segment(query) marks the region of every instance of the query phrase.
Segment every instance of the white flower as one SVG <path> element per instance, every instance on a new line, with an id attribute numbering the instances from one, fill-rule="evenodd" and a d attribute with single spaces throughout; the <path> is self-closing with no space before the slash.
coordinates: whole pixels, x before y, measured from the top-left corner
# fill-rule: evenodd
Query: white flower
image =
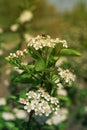
<path id="1" fill-rule="evenodd" d="M 56 109 L 59 108 L 59 102 L 57 98 L 55 97 L 51 97 L 48 93 L 43 90 L 45 89 L 41 89 L 41 88 L 35 92 L 33 91 L 28 91 L 30 92 L 26 93 L 27 99 L 26 97 L 27 100 L 25 104 L 24 108 L 27 112 L 31 112 L 29 111 L 34 110 L 35 114 L 36 115 L 40 115 L 45 114 L 47 116 L 51 113 L 58 110 Z"/>
<path id="2" fill-rule="evenodd" d="M 61 41 L 63 42 L 63 47 L 68 48 L 67 43 L 67 41 L 65 40 Z"/>
<path id="3" fill-rule="evenodd" d="M 49 101 L 50 100 L 50 96 L 47 92 L 43 92 L 40 94 L 42 95 L 40 96 L 45 98 L 45 100 Z"/>
<path id="4" fill-rule="evenodd" d="M 14 111 L 16 118 L 20 119 L 24 119 L 27 118 L 27 114 L 26 111 L 22 110 L 15 109 L 12 111 Z"/>
<path id="5" fill-rule="evenodd" d="M 50 99 L 52 104 L 58 104 L 59 102 L 57 98 L 51 97 Z"/>
<path id="6" fill-rule="evenodd" d="M 63 88 L 64 87 L 61 83 L 57 83 L 58 89 L 58 90 Z"/>
<path id="7" fill-rule="evenodd" d="M 34 103 L 35 107 L 34 111 L 35 109 L 35 113 L 41 112 L 42 113 L 43 113 L 42 104 L 37 102 L 38 103 Z"/>
<path id="8" fill-rule="evenodd" d="M 34 109 L 34 104 L 28 103 L 24 106 L 25 111 L 26 109 L 27 111 L 28 112 L 29 112 Z"/>
<path id="9" fill-rule="evenodd" d="M 19 67 L 14 67 L 14 70 L 20 74 L 24 71 L 18 68 Z"/>
<path id="10" fill-rule="evenodd" d="M 29 21 L 33 18 L 33 16 L 32 12 L 28 10 L 24 10 L 21 14 L 19 18 L 20 22 L 23 23 Z"/>
<path id="11" fill-rule="evenodd" d="M 46 122 L 46 124 L 51 125 L 53 124 L 52 119 L 48 119 Z"/>
<path id="12" fill-rule="evenodd" d="M 28 52 L 26 48 L 25 50 L 24 48 L 23 53 L 27 54 Z"/>
<path id="13" fill-rule="evenodd" d="M 60 68 L 58 69 L 59 73 L 60 76 L 62 76 L 60 77 L 64 79 L 66 83 L 72 83 L 70 82 L 75 81 L 75 75 L 67 69 L 65 70 L 64 70 Z"/>
<path id="14" fill-rule="evenodd" d="M 39 35 L 36 37 L 31 39 L 28 43 L 28 48 L 30 46 L 31 48 L 31 46 L 35 48 L 36 50 L 40 49 L 44 47 L 49 47 L 53 48 L 59 43 L 60 43 L 64 46 L 62 47 L 67 47 L 65 46 L 65 42 L 67 44 L 64 39 L 63 41 L 62 39 L 62 41 L 57 38 L 56 39 L 52 39 L 49 35 L 43 36 L 44 35 L 40 36 Z"/>
<path id="15" fill-rule="evenodd" d="M 59 111 L 59 114 L 55 115 L 54 113 L 51 118 L 46 121 L 46 123 L 49 125 L 53 125 L 51 124 L 56 125 L 57 125 L 61 123 L 62 122 L 67 119 L 68 110 L 64 108 L 61 108 L 57 111 Z"/>
<path id="16" fill-rule="evenodd" d="M 59 89 L 65 88 L 64 87 L 62 83 L 60 83 L 60 79 L 59 78 L 54 81 L 57 86 L 58 86 L 58 90 Z"/>
<path id="17" fill-rule="evenodd" d="M 6 105 L 6 99 L 2 97 L 0 99 L 0 106 Z"/>
<path id="18" fill-rule="evenodd" d="M 23 56 L 23 52 L 21 50 L 17 50 L 16 52 L 17 56 Z"/>
<path id="19" fill-rule="evenodd" d="M 37 94 L 35 92 L 31 91 L 30 92 L 25 95 L 27 95 L 29 99 L 34 98 L 38 97 L 37 96 Z"/>
<path id="20" fill-rule="evenodd" d="M 16 53 L 10 53 L 9 59 L 10 57 L 10 59 L 15 58 L 21 58 L 27 54 L 28 53 L 27 49 L 23 49 L 25 50 L 17 50 Z"/>
<path id="21" fill-rule="evenodd" d="M 58 89 L 57 92 L 57 94 L 65 96 L 67 96 L 67 91 L 64 89 Z"/>
<path id="22" fill-rule="evenodd" d="M 66 62 L 68 60 L 64 57 L 60 57 L 62 58 L 58 59 L 55 65 L 57 67 L 61 66 L 63 63 L 64 62 Z"/>
<path id="23" fill-rule="evenodd" d="M 14 53 L 10 53 L 10 57 L 13 58 L 18 58 L 18 56 Z"/>
<path id="24" fill-rule="evenodd" d="M 61 80 L 57 79 L 56 78 L 55 83 L 59 83 L 59 81 Z"/>
<path id="25" fill-rule="evenodd" d="M 57 37 L 55 42 L 62 43 L 64 48 L 68 48 L 67 41 L 65 40 L 61 40 L 58 38 Z"/>
<path id="26" fill-rule="evenodd" d="M 46 116 L 50 116 L 49 115 L 51 112 L 51 110 L 49 106 L 44 109 Z"/>
<path id="27" fill-rule="evenodd" d="M 26 104 L 27 100 L 23 98 L 20 98 L 19 101 L 21 104 Z"/>
<path id="28" fill-rule="evenodd" d="M 2 118 L 5 120 L 9 121 L 10 120 L 15 120 L 15 118 L 14 114 L 13 114 L 9 112 L 3 112 L 2 114 Z"/>
<path id="29" fill-rule="evenodd" d="M 14 24 L 10 26 L 10 30 L 14 32 L 18 30 L 19 26 L 18 24 Z"/>

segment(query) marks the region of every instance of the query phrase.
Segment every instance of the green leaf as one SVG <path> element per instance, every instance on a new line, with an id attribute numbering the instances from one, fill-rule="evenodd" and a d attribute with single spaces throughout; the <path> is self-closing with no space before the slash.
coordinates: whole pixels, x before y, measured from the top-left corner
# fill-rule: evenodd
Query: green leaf
<path id="1" fill-rule="evenodd" d="M 47 125 L 43 126 L 44 130 L 54 130 L 55 127 L 52 125 Z"/>
<path id="2" fill-rule="evenodd" d="M 23 73 L 19 75 L 15 78 L 14 82 L 25 83 L 29 83 L 29 81 L 30 81 L 32 76 L 31 75 L 31 74 L 23 72 Z"/>
<path id="3" fill-rule="evenodd" d="M 18 98 L 15 96 L 10 96 L 11 99 L 16 100 Z"/>
<path id="4" fill-rule="evenodd" d="M 46 66 L 47 66 L 50 60 L 51 56 L 52 57 L 51 53 L 52 55 L 53 48 L 47 48 L 46 53 L 44 54 L 48 54 L 46 56 Z"/>
<path id="5" fill-rule="evenodd" d="M 22 98 L 26 98 L 26 90 L 22 90 L 24 91 L 20 92 L 19 97 Z"/>
<path id="6" fill-rule="evenodd" d="M 65 101 L 68 101 L 69 99 L 67 96 L 59 95 L 58 94 L 58 98 Z"/>
<path id="7" fill-rule="evenodd" d="M 57 61 L 59 57 L 60 56 L 55 56 L 54 55 L 53 60 Z"/>
<path id="8" fill-rule="evenodd" d="M 65 130 L 66 128 L 66 124 L 67 126 L 66 122 L 61 122 L 58 126 L 59 130 Z"/>
<path id="9" fill-rule="evenodd" d="M 62 49 L 60 53 L 60 56 L 81 56 L 81 53 L 78 51 L 74 49 L 66 48 L 68 49 Z"/>
<path id="10" fill-rule="evenodd" d="M 58 98 L 59 99 L 66 102 L 68 106 L 69 106 L 71 102 L 69 98 L 67 96 L 59 95 L 57 96 Z"/>
<path id="11" fill-rule="evenodd" d="M 32 65 L 27 65 L 27 67 L 30 71 L 31 70 L 35 68 L 35 66 L 31 64 Z"/>
<path id="12" fill-rule="evenodd" d="M 58 75 L 54 74 L 52 77 L 52 81 L 54 81 L 58 79 Z"/>
<path id="13" fill-rule="evenodd" d="M 7 59 L 5 60 L 10 61 L 10 58 L 8 56 L 4 58 Z"/>
<path id="14" fill-rule="evenodd" d="M 46 65 L 43 59 L 42 60 L 41 58 L 37 60 L 35 64 L 35 67 L 36 71 L 41 71 L 45 69 Z"/>
<path id="15" fill-rule="evenodd" d="M 29 53 L 32 57 L 36 59 L 41 58 L 41 56 L 38 51 L 33 48 L 34 47 L 29 47 L 28 49 Z"/>
<path id="16" fill-rule="evenodd" d="M 58 55 L 60 52 L 62 48 L 62 44 L 60 43 L 58 43 L 54 49 L 54 54 L 52 55 L 57 56 L 58 56 Z"/>
<path id="17" fill-rule="evenodd" d="M 6 125 L 8 129 L 13 129 L 15 125 L 13 122 L 6 122 Z"/>

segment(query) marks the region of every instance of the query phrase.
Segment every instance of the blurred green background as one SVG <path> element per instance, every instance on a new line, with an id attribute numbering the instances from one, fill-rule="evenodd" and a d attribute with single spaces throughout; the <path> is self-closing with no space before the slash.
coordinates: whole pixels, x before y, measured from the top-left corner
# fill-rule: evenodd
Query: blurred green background
<path id="1" fill-rule="evenodd" d="M 14 0 L 15 1 L 9 0 L 0 0 L 0 97 L 6 97 L 14 91 L 10 88 L 13 84 L 9 78 L 10 68 L 9 64 L 6 62 L 5 57 L 11 52 L 15 50 L 19 46 L 17 46 L 21 40 L 21 37 L 19 36 L 19 32 L 13 32 L 10 30 L 10 26 L 16 23 L 18 18 L 20 14 L 23 9 L 28 9 L 32 11 L 34 16 L 32 21 L 26 25 L 26 32 L 30 34 L 31 35 L 35 36 L 39 34 L 48 34 L 55 38 L 55 37 L 59 37 L 67 40 L 69 46 L 74 48 L 81 52 L 81 56 L 79 57 L 68 57 L 68 63 L 63 64 L 66 66 L 70 66 L 74 69 L 77 76 L 76 85 L 71 88 L 71 90 L 67 90 L 68 94 L 68 98 L 71 100 L 70 109 L 71 114 L 67 120 L 68 121 L 62 122 L 57 126 L 49 129 L 56 130 L 56 129 L 61 130 L 87 130 L 87 0 L 76 0 L 78 1 L 72 0 L 18 0 L 20 1 Z M 5 130 L 9 130 L 11 129 L 7 129 Z"/>

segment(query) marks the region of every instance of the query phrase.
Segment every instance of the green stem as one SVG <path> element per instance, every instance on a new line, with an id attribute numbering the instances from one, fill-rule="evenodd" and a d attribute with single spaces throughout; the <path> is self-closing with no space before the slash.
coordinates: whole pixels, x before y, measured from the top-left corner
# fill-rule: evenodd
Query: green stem
<path id="1" fill-rule="evenodd" d="M 52 52 L 52 48 L 49 48 L 47 52 L 48 53 L 46 61 L 46 67 L 48 65 L 50 56 Z"/>

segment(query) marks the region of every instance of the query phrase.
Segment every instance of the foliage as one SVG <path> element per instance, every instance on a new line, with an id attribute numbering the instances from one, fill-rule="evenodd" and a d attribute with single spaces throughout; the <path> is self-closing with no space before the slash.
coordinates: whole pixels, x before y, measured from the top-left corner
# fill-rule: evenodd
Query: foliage
<path id="1" fill-rule="evenodd" d="M 46 5 L 45 1 L 32 0 L 28 1 L 21 0 L 21 2 L 13 1 L 13 5 L 10 0 L 8 0 L 7 4 L 4 4 L 5 9 L 3 11 L 3 3 L 7 1 L 0 2 L 2 5 L 0 9 L 0 13 L 5 14 L 0 17 L 0 25 L 2 24 L 0 31 L 0 64 L 1 96 L 3 93 L 3 86 L 7 88 L 9 86 L 8 90 L 10 94 L 10 98 L 6 98 L 6 102 L 3 103 L 4 100 L 0 98 L 1 103 L 0 110 L 1 111 L 0 116 L 0 129 L 11 130 L 9 129 L 20 130 L 35 129 L 48 130 L 52 129 L 59 130 L 71 129 L 69 128 L 75 129 L 74 126 L 81 127 L 82 129 L 86 129 L 87 123 L 86 119 L 87 117 L 87 107 L 86 109 L 87 91 L 86 86 L 87 80 L 87 76 L 86 74 L 87 70 L 86 57 L 87 47 L 87 43 L 86 33 L 87 35 L 86 27 L 87 17 L 86 19 L 87 12 L 85 3 L 78 4 L 72 12 L 66 12 L 61 14 L 57 13 L 58 14 L 53 14 L 48 5 Z M 23 109 L 25 105 L 20 103 L 23 103 L 23 99 L 27 99 L 27 103 L 33 101 L 34 96 L 31 101 L 30 97 L 29 92 L 33 92 L 37 94 L 40 88 L 40 91 L 43 87 L 45 98 L 43 95 L 44 103 L 46 100 L 50 106 L 51 104 L 47 100 L 49 96 L 54 97 L 58 99 L 59 112 L 60 116 L 56 116 L 52 112 L 49 116 L 41 115 L 43 116 L 36 115 L 32 112 L 28 113 Z M 58 40 L 51 38 L 52 42 L 58 41 L 54 47 L 50 47 L 51 44 L 45 40 L 44 45 L 46 46 L 42 46 L 40 39 L 48 39 L 48 35 L 43 34 L 37 43 L 35 39 L 32 35 L 40 34 L 43 32 L 49 33 L 53 37 L 61 36 L 59 37 L 66 39 L 69 43 L 71 47 L 64 48 L 63 44 L 67 42 L 59 39 L 61 41 L 60 44 Z M 5 58 L 14 66 L 9 66 L 7 62 L 4 57 L 6 57 L 11 51 L 10 57 Z M 72 74 L 75 79 L 74 71 L 77 76 L 77 80 L 72 84 L 71 79 L 73 82 Z M 28 19 L 20 19 L 25 18 L 23 14 L 28 16 Z M 63 75 L 61 75 L 66 73 L 67 78 Z M 10 115 L 5 118 L 3 115 L 6 115 Z M 21 118 L 21 115 L 25 115 L 25 116 Z M 77 51 L 80 50 L 81 54 Z M 10 13 L 9 18 L 8 13 Z M 35 40 L 35 45 L 33 40 Z M 46 95 L 48 97 L 45 99 Z M 39 98 L 42 100 L 42 97 Z M 19 112 L 19 116 L 17 115 Z M 6 118 L 10 117 L 10 119 Z"/>

